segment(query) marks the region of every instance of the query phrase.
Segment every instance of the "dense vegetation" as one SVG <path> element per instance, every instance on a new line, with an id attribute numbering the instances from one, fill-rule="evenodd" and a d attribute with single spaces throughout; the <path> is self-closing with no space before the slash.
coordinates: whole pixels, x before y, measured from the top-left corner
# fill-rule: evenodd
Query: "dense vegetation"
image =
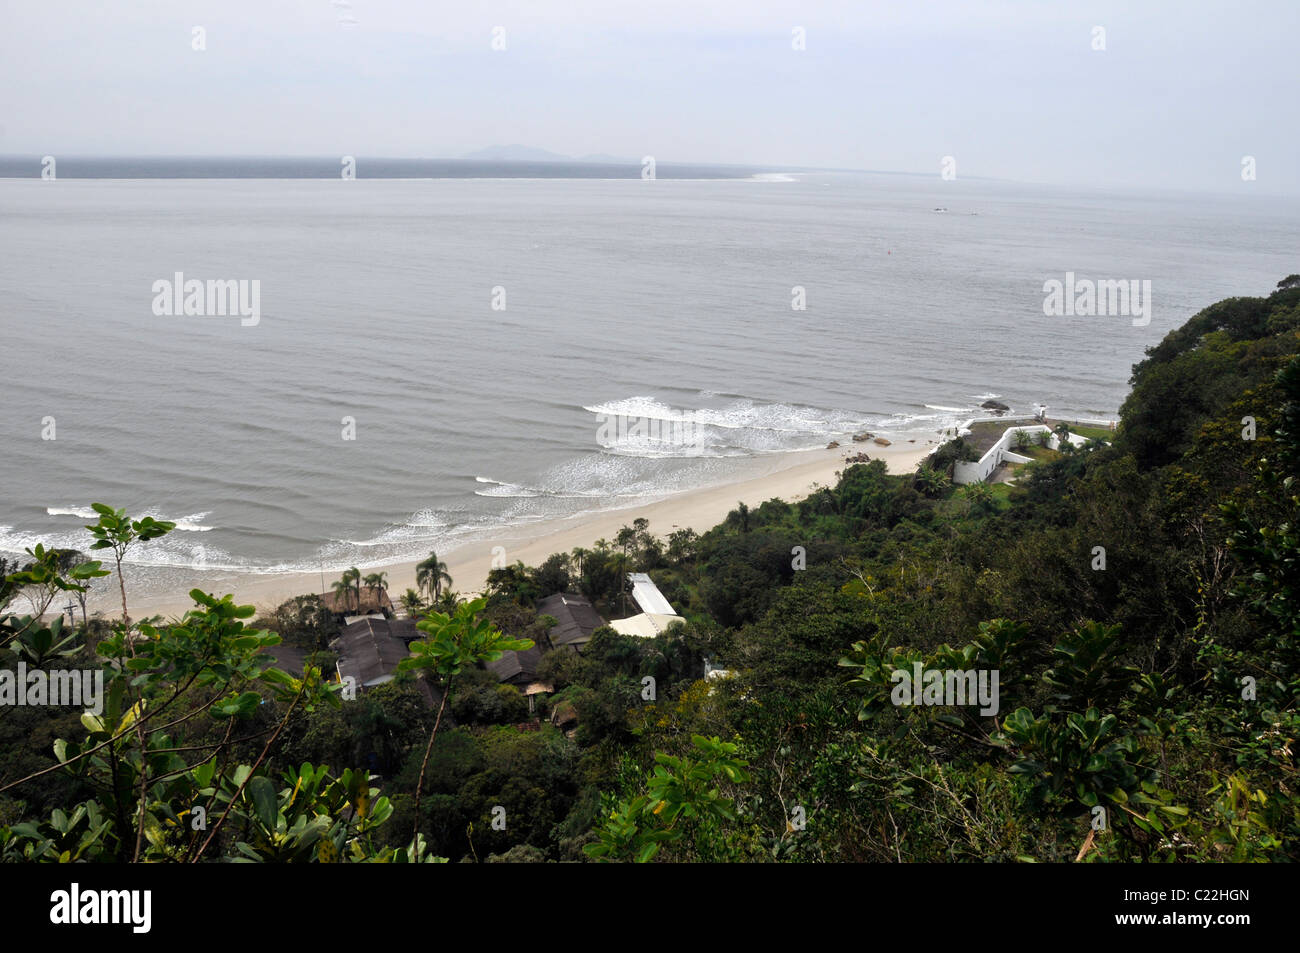
<path id="1" fill-rule="evenodd" d="M 195 591 L 196 610 L 175 623 L 46 625 L 31 614 L 4 618 L 0 641 L 14 664 L 103 670 L 107 699 L 100 717 L 49 707 L 5 708 L 0 716 L 0 850 L 5 860 L 528 860 L 1185 861 L 1297 859 L 1300 816 L 1294 760 L 1300 675 L 1300 489 L 1300 289 L 1291 285 L 1265 298 L 1234 298 L 1209 307 L 1161 341 L 1135 369 L 1114 442 L 1040 457 L 1013 487 L 952 488 L 945 471 L 970 451 L 952 444 L 915 476 L 891 477 L 880 462 L 848 466 L 834 485 L 796 503 L 740 507 L 702 536 L 685 529 L 661 540 L 640 520 L 609 543 L 493 571 L 485 598 L 466 604 L 445 591 L 437 558 L 422 580 L 437 608 L 408 593 L 424 634 L 397 680 L 349 699 L 328 681 L 327 626 L 310 600 L 289 604 L 252 627 L 253 610 Z M 525 697 L 481 667 L 505 651 L 546 640 L 535 602 L 553 592 L 580 590 L 609 618 L 623 615 L 625 572 L 647 571 L 688 622 L 648 641 L 601 628 L 583 652 L 548 651 L 538 673 L 555 688 L 531 722 Z M 896 705 L 896 673 L 923 669 L 999 672 L 999 712 L 983 716 L 975 705 Z M 75 591 L 100 565 L 37 550 L 22 567 L 7 566 L 1 601 Z M 135 540 L 170 528 L 102 507 L 97 534 L 116 562 Z M 271 628 L 311 654 L 300 679 L 270 667 Z M 432 709 L 416 686 L 417 675 L 434 687 Z M 704 679 L 707 662 L 726 669 L 725 677 Z"/>

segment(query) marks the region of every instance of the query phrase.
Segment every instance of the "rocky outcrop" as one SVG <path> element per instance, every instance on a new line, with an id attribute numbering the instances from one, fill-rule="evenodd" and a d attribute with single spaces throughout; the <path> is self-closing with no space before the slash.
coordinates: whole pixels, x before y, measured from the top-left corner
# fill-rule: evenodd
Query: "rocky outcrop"
<path id="1" fill-rule="evenodd" d="M 875 437 L 873 441 L 876 444 L 880 446 L 890 446 L 892 442 L 885 438 L 881 437 Z"/>

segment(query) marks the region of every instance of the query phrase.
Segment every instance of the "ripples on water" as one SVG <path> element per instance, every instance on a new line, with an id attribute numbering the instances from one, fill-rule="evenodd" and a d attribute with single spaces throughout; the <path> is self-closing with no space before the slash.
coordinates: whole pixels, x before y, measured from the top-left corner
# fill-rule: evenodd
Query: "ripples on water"
<path id="1" fill-rule="evenodd" d="M 6 395 L 0 473 L 0 551 L 37 543 L 84 547 L 92 500 L 178 521 L 182 531 L 138 549 L 136 585 L 170 585 L 178 568 L 333 571 L 441 551 L 502 524 L 634 503 L 770 466 L 772 455 L 822 446 L 860 430 L 931 433 L 968 417 L 991 396 L 1026 411 L 1042 400 L 1053 414 L 1113 417 L 1141 352 L 1202 307 L 1227 295 L 1267 293 L 1292 264 L 1280 250 L 1300 247 L 1297 208 L 1228 199 L 1077 194 L 991 183 L 885 176 L 810 174 L 753 180 L 77 180 L 0 180 Z M 1066 273 L 1153 281 L 1155 315 L 1142 329 L 1121 318 L 1045 318 L 1042 282 Z M 260 280 L 262 322 L 242 328 L 237 317 L 154 317 L 151 284 L 178 271 L 192 277 Z M 600 444 L 600 414 L 668 421 L 689 417 L 699 442 L 687 451 L 639 433 Z M 57 440 L 39 439 L 44 416 L 56 417 Z M 807 311 L 791 311 L 793 286 L 805 288 Z M 494 287 L 506 289 L 506 311 L 490 308 Z M 356 440 L 342 440 L 343 417 L 355 418 Z"/>

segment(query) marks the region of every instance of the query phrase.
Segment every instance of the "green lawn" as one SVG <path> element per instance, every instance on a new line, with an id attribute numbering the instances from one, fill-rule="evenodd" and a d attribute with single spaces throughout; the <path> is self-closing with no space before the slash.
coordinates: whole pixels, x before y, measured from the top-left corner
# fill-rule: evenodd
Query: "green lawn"
<path id="1" fill-rule="evenodd" d="M 961 494 L 962 486 L 954 486 L 952 491 L 941 502 L 940 512 L 947 518 L 965 518 L 969 511 L 969 501 Z M 986 484 L 991 493 L 993 503 L 996 511 L 1002 511 L 1011 507 L 1013 498 L 1018 494 L 1023 495 L 1026 491 L 1013 485 L 999 484 Z"/>
<path id="2" fill-rule="evenodd" d="M 1014 452 L 1037 461 L 1049 462 L 1058 459 L 1063 455 L 1060 452 L 1039 446 L 1031 446 L 1024 449 L 1016 447 L 1011 448 Z"/>
<path id="3" fill-rule="evenodd" d="M 1115 433 L 1107 428 L 1085 426 L 1074 424 L 1069 424 L 1070 431 L 1086 439 L 1094 439 L 1108 442 L 1114 439 Z"/>
<path id="4" fill-rule="evenodd" d="M 993 493 L 994 500 L 999 511 L 1008 509 L 1011 505 L 1011 499 L 1014 494 L 1018 492 L 1023 493 L 1024 489 L 1008 484 L 992 484 L 990 487 Z"/>

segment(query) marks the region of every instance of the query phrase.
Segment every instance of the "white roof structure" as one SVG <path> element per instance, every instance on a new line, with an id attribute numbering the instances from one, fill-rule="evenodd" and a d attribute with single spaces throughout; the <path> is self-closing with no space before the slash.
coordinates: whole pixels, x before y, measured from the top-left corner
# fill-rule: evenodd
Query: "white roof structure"
<path id="1" fill-rule="evenodd" d="M 632 594 L 635 601 L 644 613 L 660 615 L 675 615 L 675 611 L 671 605 L 646 573 L 629 573 L 628 577 L 632 585 Z"/>
<path id="2" fill-rule="evenodd" d="M 653 638 L 665 632 L 670 624 L 677 622 L 685 622 L 685 619 L 675 614 L 642 613 L 635 616 L 610 622 L 609 626 L 621 634 L 636 636 L 644 638 Z"/>
<path id="3" fill-rule="evenodd" d="M 708 680 L 715 680 L 729 677 L 733 674 L 731 670 L 715 665 L 711 659 L 705 658 L 705 678 Z"/>
<path id="4" fill-rule="evenodd" d="M 633 599 L 642 610 L 640 614 L 627 618 L 613 621 L 608 624 L 619 633 L 646 638 L 653 638 L 665 632 L 671 623 L 686 621 L 673 608 L 646 573 L 628 573 L 628 579 L 632 586 Z"/>

